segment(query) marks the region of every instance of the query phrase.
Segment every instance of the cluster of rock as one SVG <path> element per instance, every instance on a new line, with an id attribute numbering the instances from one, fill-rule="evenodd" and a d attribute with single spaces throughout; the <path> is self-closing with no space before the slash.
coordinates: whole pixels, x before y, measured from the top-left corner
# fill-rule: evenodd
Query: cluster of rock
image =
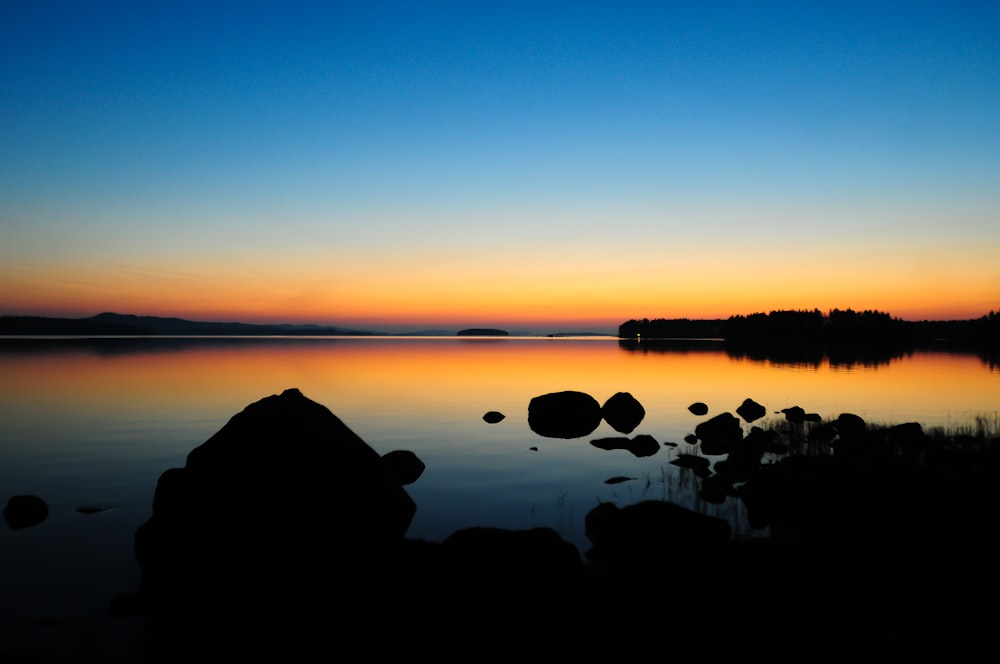
<path id="1" fill-rule="evenodd" d="M 849 613 L 852 633 L 829 645 L 852 653 L 858 644 L 888 643 L 895 632 L 884 625 L 920 622 L 940 602 L 955 602 L 966 583 L 994 592 L 997 584 L 977 577 L 978 565 L 998 551 L 981 517 L 997 507 L 996 446 L 979 450 L 975 468 L 953 450 L 938 450 L 919 428 L 908 424 L 877 433 L 849 413 L 827 423 L 795 406 L 782 411 L 788 428 L 782 431 L 749 426 L 768 412 L 753 400 L 699 423 L 690 439 L 702 452 L 674 459 L 698 472 L 705 500 L 741 499 L 758 525 L 772 528 L 772 536 L 748 541 L 734 539 L 728 522 L 664 501 L 644 501 L 622 507 L 604 502 L 584 516 L 590 548 L 582 553 L 551 529 L 462 528 L 438 543 L 405 537 L 417 507 L 405 488 L 420 478 L 424 464 L 409 450 L 378 454 L 325 407 L 290 389 L 247 406 L 206 442 L 190 452 L 184 467 L 165 470 L 157 484 L 151 518 L 137 528 L 134 547 L 142 578 L 137 593 L 117 598 L 116 607 L 129 607 L 144 618 L 143 660 L 154 662 L 263 660 L 377 662 L 413 658 L 460 662 L 525 661 L 662 654 L 665 648 L 711 640 L 714 655 L 739 655 L 760 638 L 770 638 L 769 653 L 781 652 L 774 626 L 795 635 L 788 652 L 796 652 L 802 639 L 827 639 Z M 646 411 L 629 393 L 618 393 L 602 404 L 585 393 L 568 391 L 538 396 L 528 406 L 528 424 L 539 435 L 564 438 L 589 436 L 602 420 L 627 435 L 640 424 Z M 964 566 L 929 574 L 930 563 L 960 559 Z M 956 555 L 941 557 L 941 532 Z M 924 473 L 932 456 L 946 470 Z M 708 406 L 694 402 L 689 411 L 707 416 Z M 505 415 L 489 410 L 483 420 L 498 423 Z M 936 628 L 942 630 L 949 620 L 935 614 Z M 653 440 L 644 434 L 622 441 Z"/>
<path id="2" fill-rule="evenodd" d="M 677 455 L 670 463 L 693 470 L 701 479 L 699 500 L 719 504 L 733 497 L 744 503 L 752 528 L 770 530 L 768 540 L 806 541 L 817 545 L 876 542 L 883 545 L 928 547 L 944 540 L 960 547 L 986 542 L 990 545 L 988 517 L 1000 504 L 1000 441 L 958 435 L 945 440 L 931 438 L 916 421 L 876 428 L 854 413 L 842 413 L 829 421 L 796 405 L 773 411 L 779 421 L 766 429 L 753 424 L 770 414 L 764 405 L 748 397 L 734 409 L 703 418 L 685 440 L 696 451 Z M 561 392 L 534 397 L 529 408 L 529 425 L 538 434 L 553 437 L 573 437 L 589 435 L 603 419 L 619 432 L 630 433 L 642 420 L 645 410 L 630 393 L 617 393 L 602 405 L 589 395 L 576 392 Z M 647 433 L 627 438 L 602 438 L 589 442 L 603 449 L 628 449 L 638 456 L 655 455 L 661 444 Z M 702 402 L 694 402 L 687 409 L 696 416 L 708 416 L 710 407 Z"/>
<path id="3" fill-rule="evenodd" d="M 37 526 L 48 518 L 50 509 L 47 501 L 38 495 L 30 494 L 11 495 L 3 511 L 5 523 L 12 530 L 18 530 Z M 88 515 L 104 511 L 106 507 L 89 505 L 77 507 L 76 511 L 81 514 Z"/>
<path id="4" fill-rule="evenodd" d="M 145 650 L 161 661 L 261 656 L 338 658 L 347 661 L 381 661 L 429 649 L 453 653 L 457 661 L 482 658 L 483 653 L 567 653 L 587 643 L 563 643 L 558 630 L 607 627 L 618 621 L 602 615 L 600 605 L 624 590 L 610 574 L 595 575 L 597 568 L 632 570 L 636 559 L 650 560 L 677 545 L 703 556 L 721 552 L 731 542 L 728 523 L 665 502 L 625 506 L 603 505 L 586 516 L 587 535 L 594 546 L 584 555 L 550 528 L 519 530 L 474 528 L 460 529 L 439 543 L 405 538 L 416 507 L 404 487 L 419 478 L 424 465 L 406 451 L 377 454 L 328 409 L 291 388 L 247 406 L 206 442 L 190 452 L 184 467 L 166 470 L 158 480 L 151 518 L 137 529 L 135 543 L 142 576 L 135 603 L 146 624 Z"/>

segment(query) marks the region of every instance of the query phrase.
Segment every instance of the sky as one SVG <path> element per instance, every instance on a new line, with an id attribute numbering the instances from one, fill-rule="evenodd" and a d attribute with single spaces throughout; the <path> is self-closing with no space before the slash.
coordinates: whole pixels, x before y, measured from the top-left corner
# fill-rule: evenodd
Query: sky
<path id="1" fill-rule="evenodd" d="M 7 0 L 0 4 L 0 315 L 90 316 L 105 311 L 216 321 L 316 323 L 392 332 L 489 326 L 542 333 L 577 331 L 616 332 L 619 324 L 635 318 L 717 318 L 776 310 L 876 309 L 907 320 L 976 319 L 1000 307 L 1000 3 L 992 2 L 535 2 L 188 2 Z"/>

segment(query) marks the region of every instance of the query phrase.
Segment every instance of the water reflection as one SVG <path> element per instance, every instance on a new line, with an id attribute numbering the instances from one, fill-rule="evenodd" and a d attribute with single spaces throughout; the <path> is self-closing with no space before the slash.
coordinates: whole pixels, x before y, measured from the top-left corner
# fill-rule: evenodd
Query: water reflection
<path id="1" fill-rule="evenodd" d="M 892 347 L 828 347 L 807 343 L 783 342 L 779 344 L 744 343 L 735 341 L 718 340 L 656 339 L 651 340 L 621 339 L 618 346 L 624 350 L 645 353 L 672 353 L 720 351 L 735 359 L 744 359 L 780 367 L 803 368 L 808 367 L 817 368 L 824 364 L 833 366 L 850 368 L 855 366 L 871 368 L 911 356 L 914 350 L 910 348 Z"/>
<path id="2" fill-rule="evenodd" d="M 183 465 L 186 455 L 250 403 L 293 386 L 329 409 L 379 453 L 411 449 L 428 469 L 408 490 L 418 507 L 409 535 L 436 541 L 465 526 L 526 527 L 548 525 L 582 549 L 587 547 L 583 517 L 599 503 L 629 504 L 646 499 L 664 499 L 727 519 L 740 537 L 756 535 L 743 503 L 730 497 L 718 503 L 703 496 L 700 476 L 672 462 L 699 449 L 686 440 L 704 419 L 738 408 L 748 397 L 765 406 L 770 418 L 795 405 L 828 420 L 850 411 L 872 422 L 918 422 L 927 427 L 971 424 L 982 414 L 996 416 L 1000 374 L 973 354 L 912 352 L 884 362 L 849 364 L 812 358 L 797 364 L 731 352 L 719 340 L 680 340 L 658 345 L 607 338 L 295 338 L 188 338 L 3 340 L 0 348 L 0 485 L 10 494 L 40 494 L 53 508 L 48 521 L 31 532 L 0 532 L 0 567 L 17 571 L 26 598 L 52 583 L 50 565 L 31 572 L 25 561 L 51 560 L 52 552 L 93 547 L 92 563 L 118 575 L 132 566 L 131 531 L 148 516 L 157 479 L 168 467 Z M 635 453 L 605 421 L 587 436 L 566 440 L 540 437 L 528 425 L 528 407 L 532 397 L 561 390 L 579 390 L 603 403 L 619 392 L 629 392 L 646 412 L 627 440 L 659 444 L 656 454 Z M 99 543 L 91 536 L 95 522 L 117 530 Z M 76 508 L 94 505 L 111 509 L 84 518 Z M 709 412 L 696 415 L 687 409 L 693 402 L 705 402 Z M 482 417 L 493 410 L 505 416 L 491 424 Z M 59 577 L 57 586 L 71 588 L 73 579 Z M 13 580 L 0 576 L 0 586 L 12 588 Z"/>

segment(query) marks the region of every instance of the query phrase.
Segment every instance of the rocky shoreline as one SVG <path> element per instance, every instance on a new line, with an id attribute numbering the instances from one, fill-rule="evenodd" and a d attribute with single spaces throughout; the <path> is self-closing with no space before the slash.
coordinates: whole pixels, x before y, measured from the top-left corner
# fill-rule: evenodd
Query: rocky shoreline
<path id="1" fill-rule="evenodd" d="M 912 424 L 876 429 L 849 413 L 827 423 L 795 407 L 783 411 L 783 428 L 742 430 L 767 412 L 749 399 L 737 409 L 702 421 L 692 436 L 705 454 L 724 456 L 711 467 L 683 455 L 675 461 L 699 472 L 704 497 L 738 496 L 758 525 L 771 527 L 770 539 L 734 540 L 727 522 L 664 501 L 645 501 L 624 507 L 602 503 L 585 516 L 589 549 L 581 552 L 550 529 L 465 528 L 436 543 L 405 537 L 416 507 L 404 488 L 420 478 L 424 464 L 405 449 L 380 456 L 325 407 L 292 388 L 249 405 L 189 455 L 183 468 L 166 469 L 158 481 L 151 518 L 136 529 L 135 552 L 142 574 L 140 587 L 109 602 L 109 617 L 142 621 L 134 656 L 143 662 L 298 661 L 392 662 L 413 658 L 460 662 L 529 661 L 659 656 L 677 653 L 794 655 L 807 648 L 849 655 L 862 648 L 918 655 L 935 648 L 974 652 L 991 633 L 992 615 L 977 599 L 994 598 L 998 585 L 993 520 L 1000 502 L 998 440 L 934 439 Z M 529 409 L 529 425 L 542 436 L 586 436 L 603 419 L 626 437 L 643 417 L 642 406 L 624 392 L 601 404 L 581 393 L 561 392 L 535 398 Z M 22 525 L 39 503 L 21 500 L 4 515 Z"/>

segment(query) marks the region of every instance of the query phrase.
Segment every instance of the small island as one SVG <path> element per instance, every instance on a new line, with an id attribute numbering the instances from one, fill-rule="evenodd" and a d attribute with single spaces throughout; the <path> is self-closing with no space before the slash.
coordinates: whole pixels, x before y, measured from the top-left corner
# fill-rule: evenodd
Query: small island
<path id="1" fill-rule="evenodd" d="M 490 328 L 470 328 L 461 330 L 456 333 L 457 336 L 509 336 L 509 332 L 505 330 Z"/>

